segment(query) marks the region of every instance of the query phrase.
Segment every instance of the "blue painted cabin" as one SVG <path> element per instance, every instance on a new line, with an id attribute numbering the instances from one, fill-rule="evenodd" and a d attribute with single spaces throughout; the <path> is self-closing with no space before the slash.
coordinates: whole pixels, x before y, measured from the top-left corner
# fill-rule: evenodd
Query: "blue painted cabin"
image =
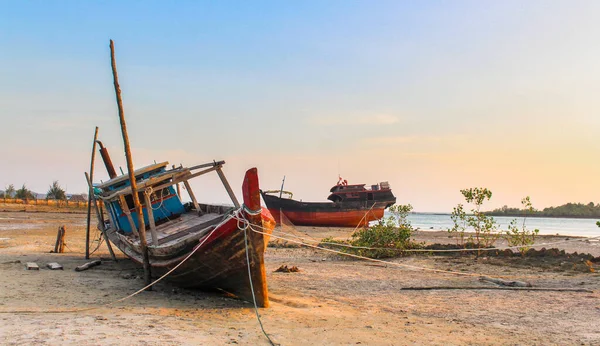
<path id="1" fill-rule="evenodd" d="M 149 224 L 148 211 L 144 194 L 148 193 L 150 197 L 153 219 L 157 225 L 177 217 L 183 213 L 185 209 L 173 186 L 165 187 L 157 191 L 152 188 L 163 184 L 171 180 L 169 176 L 165 176 L 164 180 L 159 179 L 149 188 L 144 191 L 138 193 L 139 198 L 143 208 L 144 221 L 147 226 Z M 110 199 L 106 204 L 106 207 L 115 228 L 125 234 L 130 234 L 132 230 L 127 214 L 124 212 L 123 207 L 128 208 L 136 228 L 140 228 L 134 206 L 132 194 L 128 194 L 123 197 L 126 206 L 122 206 L 121 198 Z M 168 162 L 163 162 L 148 166 L 135 170 L 134 174 L 137 182 L 144 181 L 153 178 L 158 178 L 165 173 Z M 110 195 L 123 189 L 130 187 L 129 175 L 125 174 L 114 178 L 97 186 L 106 195 Z"/>

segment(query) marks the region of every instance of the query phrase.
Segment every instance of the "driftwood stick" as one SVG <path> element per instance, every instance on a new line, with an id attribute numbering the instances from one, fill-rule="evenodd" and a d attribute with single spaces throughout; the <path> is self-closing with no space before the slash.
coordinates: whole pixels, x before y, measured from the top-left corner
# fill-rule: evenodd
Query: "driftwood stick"
<path id="1" fill-rule="evenodd" d="M 502 290 L 525 291 L 546 291 L 569 292 L 578 292 L 593 293 L 594 291 L 588 289 L 572 288 L 560 288 L 520 287 L 501 287 L 479 286 L 464 286 L 460 287 L 448 286 L 426 286 L 424 287 L 405 287 L 400 289 L 403 290 L 465 290 Z"/>
<path id="2" fill-rule="evenodd" d="M 55 241 L 54 253 L 60 253 L 63 251 L 60 251 L 63 233 L 62 228 L 64 226 L 59 226 L 58 228 L 56 242 Z"/>
<path id="3" fill-rule="evenodd" d="M 532 284 L 528 282 L 517 281 L 513 281 L 505 280 L 494 278 L 483 276 L 481 276 L 479 280 L 481 281 L 485 281 L 494 283 L 500 285 L 510 287 L 532 287 Z"/>
<path id="4" fill-rule="evenodd" d="M 60 227 L 59 232 L 59 247 L 58 252 L 60 253 L 64 253 L 65 241 L 65 236 L 66 230 L 64 225 Z"/>
<path id="5" fill-rule="evenodd" d="M 92 199 L 94 191 L 92 186 L 89 187 L 88 198 L 87 220 L 86 235 L 86 243 L 85 258 L 89 260 L 90 244 L 90 235 L 91 213 L 91 207 Z M 89 178 L 93 183 L 94 163 L 95 157 L 96 143 L 98 135 L 98 129 L 97 125 L 95 128 L 95 132 L 92 149 Z"/>
<path id="6" fill-rule="evenodd" d="M 101 264 L 101 260 L 95 260 L 79 266 L 75 268 L 75 271 L 83 271 L 93 267 Z"/>
<path id="7" fill-rule="evenodd" d="M 115 55 L 114 42 L 110 39 L 111 63 L 114 85 L 123 140 L 129 177 L 134 205 L 137 211 L 138 223 L 139 228 L 138 231 L 140 238 L 140 246 L 142 252 L 145 284 L 148 285 L 151 283 L 151 269 L 147 247 L 145 225 L 142 208 L 137 191 L 136 185 L 136 179 L 133 166 L 127 129 L 124 113 L 118 77 Z M 146 290 L 152 290 L 151 286 Z"/>

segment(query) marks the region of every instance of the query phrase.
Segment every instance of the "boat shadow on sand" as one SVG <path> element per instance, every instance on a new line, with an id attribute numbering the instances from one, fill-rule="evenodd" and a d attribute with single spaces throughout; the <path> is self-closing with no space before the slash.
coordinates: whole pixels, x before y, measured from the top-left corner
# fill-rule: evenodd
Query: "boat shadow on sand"
<path id="1" fill-rule="evenodd" d="M 198 310 L 229 309 L 236 310 L 253 307 L 252 303 L 240 299 L 229 293 L 213 288 L 191 289 L 181 288 L 165 280 L 159 282 L 152 286 L 152 291 L 143 291 L 136 295 L 121 302 L 115 302 L 139 290 L 144 287 L 144 275 L 143 268 L 130 259 L 121 256 L 116 263 L 108 257 L 101 257 L 102 264 L 84 271 L 76 272 L 75 268 L 91 260 L 84 260 L 80 254 L 31 254 L 24 256 L 0 257 L 0 271 L 23 271 L 26 262 L 36 262 L 41 268 L 37 271 L 25 271 L 28 277 L 28 284 L 33 287 L 45 288 L 44 300 L 35 305 L 39 308 L 51 310 L 58 309 L 82 309 L 97 308 L 146 310 L 163 309 L 180 312 Z M 46 267 L 46 263 L 57 262 L 63 266 L 64 270 L 51 270 Z M 85 292 L 86 299 L 75 299 L 77 293 L 66 299 L 73 291 Z M 51 287 L 61 287 L 61 289 L 49 288 L 48 281 Z M 33 301 L 38 300 L 34 296 Z"/>

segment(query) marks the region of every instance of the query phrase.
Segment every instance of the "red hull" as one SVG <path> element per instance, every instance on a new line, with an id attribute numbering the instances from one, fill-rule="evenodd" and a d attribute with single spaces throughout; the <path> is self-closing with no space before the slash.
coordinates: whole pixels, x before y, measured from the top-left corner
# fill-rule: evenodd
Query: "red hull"
<path id="1" fill-rule="evenodd" d="M 316 226 L 347 227 L 367 226 L 370 221 L 378 220 L 382 218 L 384 214 L 384 208 L 373 209 L 369 210 L 360 210 L 338 211 L 327 212 L 321 211 L 291 211 L 287 210 L 283 212 L 284 216 L 294 225 Z M 280 210 L 268 209 L 278 224 L 281 222 Z"/>

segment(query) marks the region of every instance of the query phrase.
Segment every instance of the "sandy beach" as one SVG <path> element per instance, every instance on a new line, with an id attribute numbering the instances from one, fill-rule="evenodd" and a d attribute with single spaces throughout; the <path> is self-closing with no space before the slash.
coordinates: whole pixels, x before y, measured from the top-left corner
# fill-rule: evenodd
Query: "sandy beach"
<path id="1" fill-rule="evenodd" d="M 266 254 L 271 307 L 259 310 L 264 328 L 276 344 L 295 345 L 600 345 L 600 332 L 597 327 L 600 314 L 600 275 L 590 267 L 561 258 L 556 261 L 546 258 L 505 259 L 493 256 L 476 259 L 472 256 L 414 255 L 386 260 L 421 268 L 455 271 L 473 276 L 440 273 L 345 258 L 315 249 L 269 247 Z M 164 282 L 158 283 L 151 292 L 143 292 L 121 303 L 106 305 L 134 292 L 143 286 L 142 270 L 118 252 L 119 262 L 111 262 L 104 244 L 92 255 L 92 259 L 103 258 L 103 264 L 83 272 L 75 272 L 74 267 L 85 263 L 85 214 L 6 210 L 0 205 L 0 260 L 0 345 L 40 344 L 57 345 L 220 345 L 224 344 L 269 345 L 260 329 L 252 305 L 221 293 L 183 290 Z M 537 291 L 477 289 L 496 285 L 479 281 L 478 275 L 531 282 L 536 288 L 564 288 L 589 290 L 584 292 Z M 297 227 L 297 235 L 319 239 L 329 236 L 340 238 L 347 237 L 352 229 Z M 594 241 L 578 241 L 556 245 L 558 249 L 600 256 L 600 245 Z M 415 241 L 430 243 L 455 243 L 444 231 L 418 231 L 414 237 Z M 57 230 L 63 224 L 66 228 L 67 252 L 62 254 L 49 253 L 54 247 Z M 296 273 L 274 272 L 281 265 L 296 266 L 301 270 Z M 406 287 L 464 287 L 460 289 L 403 290 Z M 565 236 L 542 236 L 537 242 L 553 242 L 565 240 Z M 64 265 L 64 270 L 51 271 L 45 267 L 50 261 Z M 35 262 L 42 268 L 38 271 L 25 271 L 25 262 Z"/>

